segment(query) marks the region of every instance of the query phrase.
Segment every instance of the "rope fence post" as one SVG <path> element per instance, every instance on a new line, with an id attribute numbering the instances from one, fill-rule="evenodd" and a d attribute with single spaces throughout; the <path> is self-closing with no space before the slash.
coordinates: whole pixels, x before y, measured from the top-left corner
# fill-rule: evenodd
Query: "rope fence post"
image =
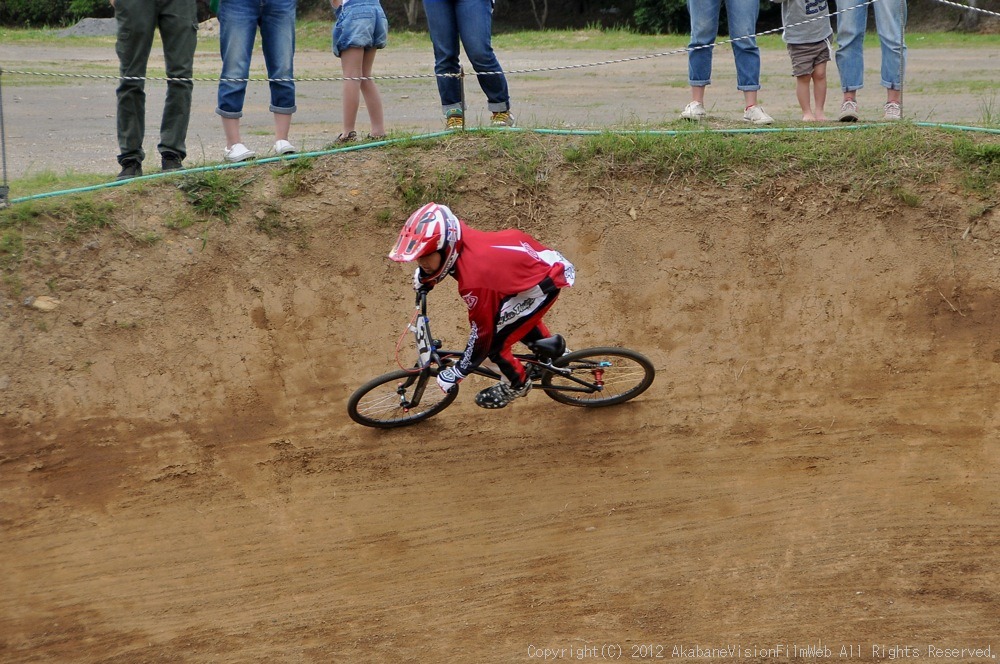
<path id="1" fill-rule="evenodd" d="M 459 75 L 459 79 L 461 95 L 461 103 L 462 107 L 463 119 L 466 108 L 466 99 L 465 82 L 464 65 L 460 64 Z"/>
<path id="2" fill-rule="evenodd" d="M 0 209 L 6 208 L 10 205 L 9 196 L 9 189 L 7 176 L 6 145 L 3 110 L 2 84 L 3 70 L 0 68 L 0 164 L 2 164 L 2 180 L 0 180 Z"/>

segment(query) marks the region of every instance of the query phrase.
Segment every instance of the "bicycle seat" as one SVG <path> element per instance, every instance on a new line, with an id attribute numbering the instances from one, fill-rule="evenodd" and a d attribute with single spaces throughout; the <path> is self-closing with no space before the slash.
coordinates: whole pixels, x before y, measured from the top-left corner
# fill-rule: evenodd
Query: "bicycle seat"
<path id="1" fill-rule="evenodd" d="M 553 360 L 563 355 L 566 348 L 566 344 L 564 338 L 560 335 L 555 335 L 542 339 L 529 345 L 530 350 L 543 359 Z"/>

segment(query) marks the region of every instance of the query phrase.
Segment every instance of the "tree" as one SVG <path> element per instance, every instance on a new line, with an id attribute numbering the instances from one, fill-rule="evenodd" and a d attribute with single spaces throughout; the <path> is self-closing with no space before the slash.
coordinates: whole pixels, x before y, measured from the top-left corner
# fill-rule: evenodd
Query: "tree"
<path id="1" fill-rule="evenodd" d="M 633 18 L 636 27 L 640 32 L 652 34 L 684 33 L 689 31 L 689 22 L 686 0 L 636 0 Z"/>
<path id="2" fill-rule="evenodd" d="M 403 0 L 408 26 L 412 28 L 416 25 L 419 14 L 419 9 L 421 5 L 420 0 Z"/>
<path id="3" fill-rule="evenodd" d="M 957 26 L 958 29 L 968 31 L 973 31 L 978 27 L 981 16 L 980 12 L 976 11 L 969 11 L 967 10 L 962 13 Z M 971 7 L 976 8 L 978 5 L 978 0 L 966 0 L 966 3 Z"/>
<path id="4" fill-rule="evenodd" d="M 533 14 L 539 29 L 545 30 L 549 7 L 548 0 L 530 0 Z M 541 14 L 539 14 L 539 5 L 541 5 Z"/>

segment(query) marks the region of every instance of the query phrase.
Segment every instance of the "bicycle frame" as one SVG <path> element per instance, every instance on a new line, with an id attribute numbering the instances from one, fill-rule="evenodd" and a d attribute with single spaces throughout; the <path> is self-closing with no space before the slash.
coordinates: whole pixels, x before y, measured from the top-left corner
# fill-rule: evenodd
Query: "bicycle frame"
<path id="1" fill-rule="evenodd" d="M 435 339 L 431 333 L 429 319 L 427 315 L 427 292 L 421 289 L 416 296 L 417 312 L 414 323 L 410 326 L 415 338 L 418 355 L 416 366 L 415 378 L 423 378 L 410 403 L 418 404 L 426 383 L 426 378 L 437 374 L 433 367 L 444 368 L 450 366 L 464 354 L 464 350 L 447 350 L 441 348 L 441 342 Z M 561 385 L 538 385 L 537 389 L 554 392 L 576 392 L 590 393 L 602 390 L 603 384 L 599 376 L 594 382 L 583 380 L 574 375 L 571 369 L 553 366 L 553 358 L 542 357 L 535 353 L 515 353 L 514 356 L 525 365 L 532 379 L 539 379 L 547 373 L 556 374 L 579 385 L 580 387 Z M 487 367 L 477 366 L 470 373 L 499 381 L 503 378 L 500 373 Z M 406 381 L 406 387 L 412 385 L 412 381 Z M 600 367 L 596 367 L 596 371 L 600 372 Z"/>

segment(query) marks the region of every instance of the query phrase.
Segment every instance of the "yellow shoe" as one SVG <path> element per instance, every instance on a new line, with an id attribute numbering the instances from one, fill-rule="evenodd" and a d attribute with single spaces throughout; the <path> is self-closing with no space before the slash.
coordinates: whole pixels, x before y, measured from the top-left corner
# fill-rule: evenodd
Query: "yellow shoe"
<path id="1" fill-rule="evenodd" d="M 464 115 L 463 111 L 457 109 L 453 109 L 446 114 L 446 128 L 449 130 L 464 130 L 465 125 L 464 120 Z"/>
<path id="2" fill-rule="evenodd" d="M 494 127 L 515 127 L 515 121 L 510 111 L 503 111 L 501 112 L 493 112 L 491 124 Z"/>

